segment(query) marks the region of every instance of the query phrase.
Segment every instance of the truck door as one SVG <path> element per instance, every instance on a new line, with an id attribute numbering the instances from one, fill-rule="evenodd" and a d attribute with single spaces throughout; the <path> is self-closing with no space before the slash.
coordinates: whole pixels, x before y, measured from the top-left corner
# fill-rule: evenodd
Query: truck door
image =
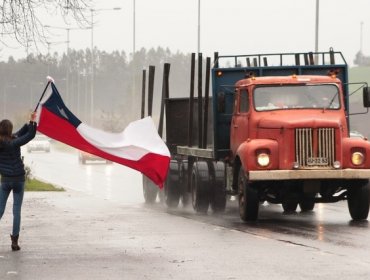
<path id="1" fill-rule="evenodd" d="M 234 109 L 231 124 L 230 141 L 231 150 L 234 156 L 240 144 L 244 142 L 249 136 L 249 126 L 250 104 L 249 93 L 247 89 L 237 89 L 236 96 L 234 104 Z"/>

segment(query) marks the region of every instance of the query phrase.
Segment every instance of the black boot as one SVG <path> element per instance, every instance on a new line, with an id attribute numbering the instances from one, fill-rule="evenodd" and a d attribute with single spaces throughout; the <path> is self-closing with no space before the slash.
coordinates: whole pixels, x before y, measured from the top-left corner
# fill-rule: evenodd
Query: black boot
<path id="1" fill-rule="evenodd" d="M 16 236 L 10 235 L 12 243 L 11 245 L 12 251 L 17 251 L 21 249 L 19 245 L 18 244 L 19 235 Z"/>

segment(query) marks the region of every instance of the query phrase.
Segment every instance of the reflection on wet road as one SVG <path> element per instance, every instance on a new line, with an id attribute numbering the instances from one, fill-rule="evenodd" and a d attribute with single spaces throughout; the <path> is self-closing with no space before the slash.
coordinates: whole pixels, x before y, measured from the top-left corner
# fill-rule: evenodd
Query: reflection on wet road
<path id="1" fill-rule="evenodd" d="M 25 165 L 30 166 L 33 175 L 58 186 L 79 191 L 105 199 L 111 199 L 119 201 L 123 203 L 141 203 L 144 201 L 142 193 L 142 187 L 141 183 L 142 177 L 140 173 L 119 164 L 108 164 L 97 161 L 84 164 L 79 163 L 77 151 L 73 153 L 60 152 L 54 149 L 49 153 L 28 153 L 23 151 Z"/>
<path id="2" fill-rule="evenodd" d="M 180 206 L 176 209 L 168 209 L 164 204 L 145 205 L 142 192 L 141 174 L 123 166 L 116 164 L 93 163 L 85 165 L 79 164 L 77 153 L 66 153 L 53 151 L 49 154 L 40 153 L 24 154 L 26 164 L 30 166 L 34 175 L 57 185 L 86 193 L 94 196 L 117 201 L 127 204 L 150 208 L 154 211 L 166 212 L 179 218 L 189 219 L 209 225 L 243 233 L 259 238 L 272 240 L 283 243 L 289 246 L 300 246 L 324 254 L 348 257 L 370 266 L 370 233 L 368 221 L 358 222 L 352 222 L 349 215 L 346 201 L 330 204 L 317 204 L 313 212 L 303 213 L 284 214 L 280 205 L 273 205 L 263 204 L 260 208 L 259 221 L 252 223 L 243 223 L 239 218 L 237 201 L 229 201 L 225 213 L 201 215 L 195 214 L 190 206 L 184 207 Z"/>
<path id="3" fill-rule="evenodd" d="M 260 207 L 260 213 L 258 222 L 245 223 L 240 220 L 236 201 L 229 201 L 226 212 L 222 214 L 217 214 L 197 215 L 190 207 L 166 210 L 165 206 L 159 205 L 151 206 L 156 209 L 166 211 L 171 214 L 213 225 L 227 228 L 232 231 L 243 232 L 259 238 L 275 240 L 286 244 L 290 246 L 301 246 L 327 254 L 345 255 L 350 255 L 368 263 L 370 272 L 370 238 L 369 221 L 354 222 L 350 220 L 346 202 L 341 202 L 334 204 L 320 204 L 316 205 L 314 211 L 307 213 L 296 212 L 291 214 L 284 214 L 281 205 L 271 205 L 265 204 Z"/>

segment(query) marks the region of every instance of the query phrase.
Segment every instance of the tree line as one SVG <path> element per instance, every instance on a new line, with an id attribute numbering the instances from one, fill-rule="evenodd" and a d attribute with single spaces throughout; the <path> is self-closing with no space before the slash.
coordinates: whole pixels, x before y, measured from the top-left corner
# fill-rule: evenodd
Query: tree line
<path id="1" fill-rule="evenodd" d="M 93 122 L 95 126 L 115 130 L 119 130 L 132 120 L 140 118 L 140 113 L 143 69 L 151 65 L 155 66 L 155 73 L 153 114 L 159 111 L 159 102 L 161 94 L 163 66 L 166 62 L 171 64 L 170 81 L 170 96 L 188 96 L 190 71 L 190 54 L 172 53 L 169 49 L 160 48 L 147 50 L 143 48 L 130 58 L 124 51 L 114 51 L 110 53 L 94 48 L 94 67 L 92 72 L 92 58 L 90 49 L 82 50 L 69 49 L 68 53 L 60 54 L 56 52 L 48 55 L 30 54 L 25 58 L 16 60 L 10 56 L 7 61 L 0 62 L 0 75 L 3 118 L 10 118 L 17 122 L 22 123 L 26 114 L 34 109 L 46 84 L 46 76 L 50 76 L 55 80 L 55 84 L 67 106 L 78 118 L 87 123 Z M 93 95 L 93 107 L 91 100 Z"/>

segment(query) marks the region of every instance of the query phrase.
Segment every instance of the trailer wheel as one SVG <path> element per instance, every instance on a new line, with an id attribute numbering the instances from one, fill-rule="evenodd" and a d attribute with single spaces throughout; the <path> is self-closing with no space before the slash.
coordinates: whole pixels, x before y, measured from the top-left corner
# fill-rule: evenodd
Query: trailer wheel
<path id="1" fill-rule="evenodd" d="M 158 190 L 158 196 L 159 202 L 163 204 L 165 201 L 164 186 L 163 188 Z"/>
<path id="2" fill-rule="evenodd" d="M 212 172 L 214 173 L 212 185 L 212 198 L 210 202 L 211 207 L 213 211 L 213 212 L 217 213 L 218 212 L 223 212 L 225 211 L 226 203 L 226 191 L 225 184 L 226 186 L 225 177 L 225 164 L 222 162 L 213 162 L 213 168 Z"/>
<path id="3" fill-rule="evenodd" d="M 247 182 L 247 178 L 244 170 L 242 165 L 239 170 L 238 182 L 239 202 L 239 210 L 240 216 L 243 221 L 254 221 L 258 219 L 259 201 L 258 193 L 257 189 Z"/>
<path id="4" fill-rule="evenodd" d="M 190 200 L 190 194 L 188 191 L 188 162 L 187 160 L 183 160 L 180 165 L 180 174 L 181 190 L 180 199 L 184 207 L 185 207 L 189 204 Z"/>
<path id="5" fill-rule="evenodd" d="M 178 206 L 180 197 L 181 190 L 180 186 L 179 165 L 178 161 L 176 160 L 171 160 L 170 163 L 169 169 L 164 188 L 165 200 L 167 206 L 171 208 L 174 208 Z"/>
<path id="6" fill-rule="evenodd" d="M 367 182 L 363 183 L 359 186 L 354 186 L 348 189 L 347 199 L 349 211 L 351 216 L 353 220 L 363 220 L 367 219 L 369 211 L 369 194 L 370 186 L 368 181 L 365 181 Z"/>
<path id="7" fill-rule="evenodd" d="M 156 199 L 158 191 L 158 187 L 149 179 L 145 176 L 143 174 L 143 194 L 145 202 L 145 203 L 150 204 L 154 203 Z"/>
<path id="8" fill-rule="evenodd" d="M 209 203 L 209 172 L 207 163 L 203 161 L 198 161 L 194 163 L 192 170 L 191 183 L 192 204 L 194 209 L 197 213 L 205 213 L 208 211 Z"/>

